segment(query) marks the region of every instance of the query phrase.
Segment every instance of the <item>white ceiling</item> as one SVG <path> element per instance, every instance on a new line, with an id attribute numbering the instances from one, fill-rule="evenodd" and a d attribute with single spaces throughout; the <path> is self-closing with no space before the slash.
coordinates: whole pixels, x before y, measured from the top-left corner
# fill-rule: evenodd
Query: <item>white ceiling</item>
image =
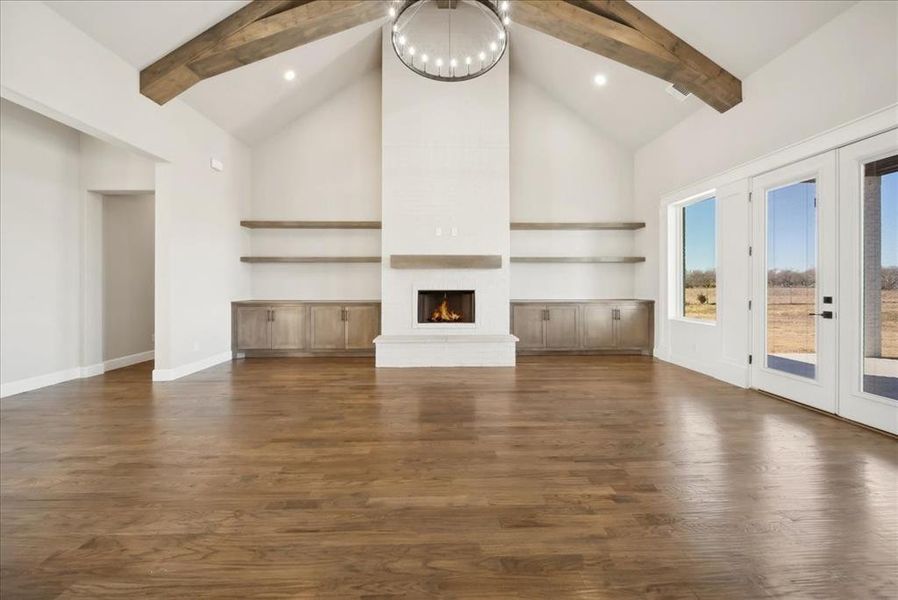
<path id="1" fill-rule="evenodd" d="M 219 125 L 250 145 L 265 140 L 304 113 L 322 102 L 369 71 L 379 69 L 381 64 L 381 20 L 353 28 L 303 46 L 200 82 L 182 94 L 181 98 Z M 296 72 L 296 79 L 288 83 L 282 76 L 287 69 Z"/>
<path id="2" fill-rule="evenodd" d="M 743 79 L 852 5 L 857 0 L 716 0 L 630 0 L 633 5 L 738 77 Z"/>
<path id="3" fill-rule="evenodd" d="M 115 53 L 137 69 L 142 69 L 247 4 L 248 0 L 71 0 L 46 0 L 45 3 L 86 33 Z"/>
<path id="4" fill-rule="evenodd" d="M 263 140 L 370 69 L 378 68 L 381 50 L 378 33 L 381 22 L 372 22 L 199 83 L 180 97 L 231 133 L 250 144 Z M 522 26 L 512 25 L 509 48 L 512 71 L 533 81 L 598 128 L 632 149 L 649 142 L 704 104 L 693 97 L 681 102 L 665 93 L 667 83 Z M 719 1 L 699 0 L 632 0 L 634 5 L 742 79 L 850 6 L 855 2 L 839 0 Z M 164 1 L 154 0 L 47 0 L 48 5 L 139 70 L 246 4 L 245 0 Z M 607 75 L 609 84 L 599 88 L 591 82 L 596 72 Z M 281 74 L 289 67 L 298 73 L 295 82 L 285 82 Z"/>

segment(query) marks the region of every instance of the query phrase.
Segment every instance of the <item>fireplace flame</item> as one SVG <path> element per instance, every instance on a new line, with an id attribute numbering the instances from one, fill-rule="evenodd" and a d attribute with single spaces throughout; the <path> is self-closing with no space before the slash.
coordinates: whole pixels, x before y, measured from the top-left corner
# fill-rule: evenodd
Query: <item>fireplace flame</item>
<path id="1" fill-rule="evenodd" d="M 442 321 L 449 322 L 459 321 L 462 317 L 462 315 L 451 310 L 448 306 L 448 302 L 446 298 L 444 298 L 437 309 L 432 312 L 430 316 L 430 321 L 438 322 Z"/>

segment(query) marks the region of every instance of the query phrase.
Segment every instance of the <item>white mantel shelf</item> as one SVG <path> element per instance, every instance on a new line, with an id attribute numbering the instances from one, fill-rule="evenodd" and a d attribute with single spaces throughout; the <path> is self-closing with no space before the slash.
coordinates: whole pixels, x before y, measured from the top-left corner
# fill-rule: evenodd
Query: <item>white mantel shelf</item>
<path id="1" fill-rule="evenodd" d="M 516 263 L 639 263 L 645 261 L 645 257 L 639 256 L 529 256 L 525 257 L 511 257 L 509 262 Z"/>

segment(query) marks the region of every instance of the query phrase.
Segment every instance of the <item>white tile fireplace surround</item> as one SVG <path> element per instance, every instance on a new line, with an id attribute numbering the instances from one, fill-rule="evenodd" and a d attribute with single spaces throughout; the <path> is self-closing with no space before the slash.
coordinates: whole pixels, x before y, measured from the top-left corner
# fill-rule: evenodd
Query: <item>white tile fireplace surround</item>
<path id="1" fill-rule="evenodd" d="M 510 288 L 509 279 L 509 250 L 510 244 L 508 66 L 507 56 L 487 74 L 469 81 L 447 83 L 428 80 L 410 71 L 394 57 L 387 28 L 383 35 L 382 210 L 382 335 L 375 339 L 377 367 L 515 366 L 515 337 L 509 333 Z M 474 290 L 476 301 L 474 323 L 418 323 L 418 294 L 420 290 Z M 399 255 L 438 256 L 489 255 L 495 262 L 464 265 L 459 261 L 423 268 L 390 260 Z"/>

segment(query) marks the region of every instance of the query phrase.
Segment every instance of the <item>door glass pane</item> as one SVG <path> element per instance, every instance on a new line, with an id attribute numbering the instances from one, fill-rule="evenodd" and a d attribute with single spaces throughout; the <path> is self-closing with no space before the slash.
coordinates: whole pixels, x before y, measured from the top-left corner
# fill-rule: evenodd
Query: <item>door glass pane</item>
<path id="1" fill-rule="evenodd" d="M 864 327 L 863 389 L 867 392 L 898 400 L 898 156 L 893 156 L 864 165 L 863 189 L 863 258 L 864 296 L 863 305 Z"/>
<path id="2" fill-rule="evenodd" d="M 808 314 L 816 312 L 817 221 L 816 214 L 816 182 L 812 179 L 769 191 L 767 195 L 767 333 L 767 367 L 811 379 L 816 377 L 816 333 L 817 317 Z"/>

